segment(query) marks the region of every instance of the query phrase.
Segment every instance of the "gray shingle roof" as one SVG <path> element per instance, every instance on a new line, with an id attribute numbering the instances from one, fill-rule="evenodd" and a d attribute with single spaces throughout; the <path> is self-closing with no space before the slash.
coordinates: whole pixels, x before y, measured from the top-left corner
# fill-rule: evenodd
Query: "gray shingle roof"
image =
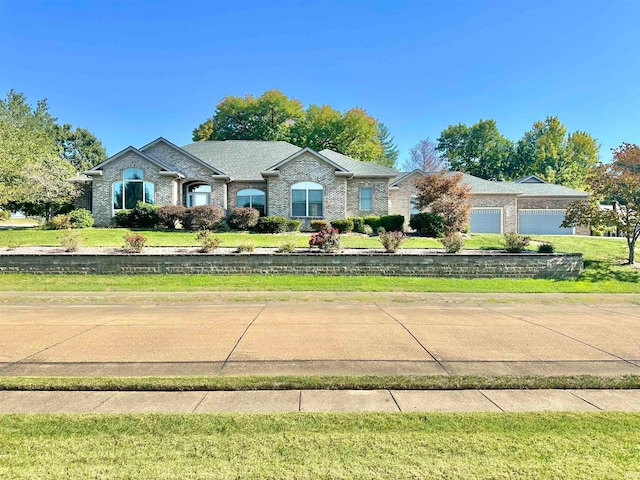
<path id="1" fill-rule="evenodd" d="M 389 177 L 395 177 L 398 173 L 398 171 L 375 163 L 359 161 L 334 151 L 327 149 L 325 149 L 319 152 L 319 153 L 335 163 L 358 176 L 377 175 L 385 175 Z"/>
<path id="2" fill-rule="evenodd" d="M 499 182 L 486 180 L 464 173 L 463 172 L 462 183 L 469 185 L 473 194 L 506 194 L 517 195 L 521 192 L 508 182 Z M 420 174 L 420 170 L 418 170 L 411 172 L 402 172 L 393 179 L 392 186 L 402 181 L 415 173 Z M 453 175 L 457 172 L 446 172 L 445 174 L 449 176 Z"/>
<path id="3" fill-rule="evenodd" d="M 282 141 L 261 141 L 228 140 L 224 141 L 207 141 L 192 143 L 181 148 L 221 171 L 230 176 L 231 180 L 252 180 L 263 181 L 260 172 L 265 170 L 300 150 L 298 146 Z"/>
<path id="4" fill-rule="evenodd" d="M 526 183 L 504 182 L 504 183 L 509 185 L 516 189 L 520 194 L 528 196 L 539 196 L 544 197 L 549 196 L 558 197 L 587 197 L 590 195 L 583 191 L 572 189 L 564 186 L 548 183 Z"/>

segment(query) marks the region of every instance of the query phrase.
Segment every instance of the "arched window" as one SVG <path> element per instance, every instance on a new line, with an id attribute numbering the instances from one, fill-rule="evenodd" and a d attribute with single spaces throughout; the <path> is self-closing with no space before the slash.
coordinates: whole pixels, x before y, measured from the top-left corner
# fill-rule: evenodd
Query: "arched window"
<path id="1" fill-rule="evenodd" d="M 420 213 L 421 213 L 421 211 L 419 207 L 419 203 L 418 196 L 416 195 L 412 195 L 410 201 L 410 215 L 414 215 Z"/>
<path id="2" fill-rule="evenodd" d="M 291 211 L 293 217 L 323 217 L 323 187 L 319 184 L 311 182 L 300 182 L 291 186 Z"/>
<path id="3" fill-rule="evenodd" d="M 155 200 L 155 188 L 153 183 L 144 181 L 144 175 L 141 169 L 130 168 L 123 171 L 123 181 L 113 183 L 113 210 L 131 209 L 135 207 L 138 202 L 153 204 Z"/>
<path id="4" fill-rule="evenodd" d="M 261 216 L 265 215 L 265 192 L 255 189 L 244 189 L 237 192 L 236 197 L 236 207 L 244 207 L 253 208 L 259 211 Z"/>
<path id="5" fill-rule="evenodd" d="M 187 187 L 187 207 L 202 205 L 209 205 L 210 203 L 211 185 L 197 184 L 195 185 L 191 185 Z"/>

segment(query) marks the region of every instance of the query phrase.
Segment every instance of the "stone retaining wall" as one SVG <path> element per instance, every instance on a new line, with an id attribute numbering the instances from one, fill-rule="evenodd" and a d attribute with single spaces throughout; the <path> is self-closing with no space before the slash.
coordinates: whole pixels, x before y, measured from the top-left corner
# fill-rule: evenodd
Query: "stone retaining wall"
<path id="1" fill-rule="evenodd" d="M 483 254 L 453 254 L 437 253 L 409 255 L 376 253 L 372 254 L 325 254 L 321 253 L 267 254 L 190 254 L 168 255 L 128 254 L 105 255 L 73 254 L 4 254 L 0 255 L 0 273 L 69 274 L 208 274 L 219 275 L 242 274 L 262 274 L 266 275 L 295 274 L 356 276 L 365 275 L 427 277 L 488 278 L 572 278 L 578 276 L 583 268 L 582 254 L 540 254 L 534 253 L 512 254 L 495 252 Z"/>

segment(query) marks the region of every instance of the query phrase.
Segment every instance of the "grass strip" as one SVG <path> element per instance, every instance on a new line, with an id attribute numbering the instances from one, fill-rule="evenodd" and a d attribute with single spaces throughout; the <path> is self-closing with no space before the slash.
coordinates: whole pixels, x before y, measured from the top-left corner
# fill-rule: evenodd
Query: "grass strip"
<path id="1" fill-rule="evenodd" d="M 623 277 L 581 277 L 575 280 L 527 279 L 508 279 L 502 278 L 480 279 L 398 277 L 367 276 L 347 277 L 300 275 L 233 275 L 225 276 L 203 275 L 58 275 L 7 274 L 0 275 L 0 291 L 49 292 L 179 292 L 200 292 L 233 291 L 243 292 L 280 291 L 376 292 L 411 292 L 504 293 L 640 293 L 640 271 L 630 271 Z"/>
<path id="2" fill-rule="evenodd" d="M 640 375 L 629 375 L 608 377 L 592 376 L 414 376 L 397 375 L 377 376 L 336 376 L 318 375 L 316 376 L 197 376 L 163 377 L 0 377 L 0 390 L 100 391 L 219 391 L 319 389 L 328 389 L 341 390 L 345 389 L 368 390 L 378 389 L 423 390 L 501 389 L 640 389 Z"/>
<path id="3" fill-rule="evenodd" d="M 374 413 L 318 414 L 301 413 L 261 415 L 241 414 L 205 415 L 0 415 L 0 478 L 23 479 L 50 478 L 110 478 L 269 479 L 322 479 L 383 478 L 406 479 L 438 478 L 457 479 L 593 479 L 636 478 L 640 477 L 640 413 L 529 413 L 397 414 Z"/>

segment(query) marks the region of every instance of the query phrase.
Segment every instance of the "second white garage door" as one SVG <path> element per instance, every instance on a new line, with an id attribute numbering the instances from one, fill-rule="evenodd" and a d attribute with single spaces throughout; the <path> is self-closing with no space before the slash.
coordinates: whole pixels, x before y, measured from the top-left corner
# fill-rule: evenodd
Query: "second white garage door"
<path id="1" fill-rule="evenodd" d="M 470 221 L 470 233 L 502 233 L 502 208 L 473 208 L 471 212 Z"/>
<path id="2" fill-rule="evenodd" d="M 555 209 L 533 209 L 529 210 L 519 210 L 519 219 L 518 230 L 520 234 L 542 234 L 569 235 L 573 235 L 573 228 L 563 228 L 559 226 L 563 222 L 565 215 L 565 210 Z"/>

